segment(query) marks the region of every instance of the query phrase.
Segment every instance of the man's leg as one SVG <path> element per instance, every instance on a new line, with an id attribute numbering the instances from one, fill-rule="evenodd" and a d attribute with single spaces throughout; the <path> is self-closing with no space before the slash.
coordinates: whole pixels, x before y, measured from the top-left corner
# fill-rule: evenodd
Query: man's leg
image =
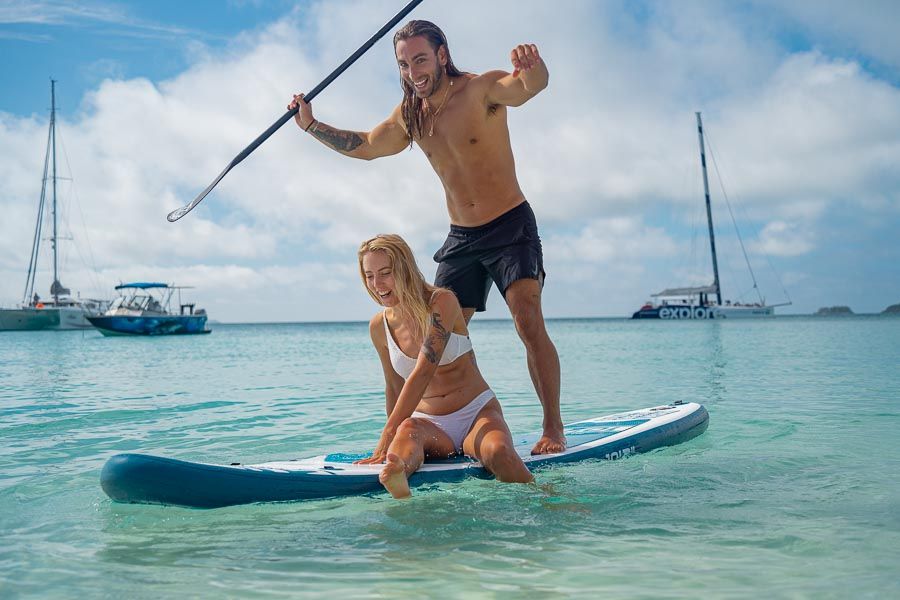
<path id="1" fill-rule="evenodd" d="M 528 369 L 536 391 L 543 408 L 543 435 L 532 450 L 532 454 L 540 454 L 562 452 L 565 448 L 565 440 L 560 410 L 560 365 L 557 352 L 547 333 L 541 307 L 541 286 L 538 280 L 527 278 L 513 282 L 506 290 L 505 298 L 508 305 L 518 333 L 526 348 Z"/>

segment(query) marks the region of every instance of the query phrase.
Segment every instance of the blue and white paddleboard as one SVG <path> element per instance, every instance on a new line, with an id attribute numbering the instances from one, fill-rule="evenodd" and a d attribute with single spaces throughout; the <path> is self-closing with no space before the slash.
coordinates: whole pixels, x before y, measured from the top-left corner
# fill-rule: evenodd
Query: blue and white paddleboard
<path id="1" fill-rule="evenodd" d="M 306 459 L 271 462 L 252 465 L 220 465 L 191 462 L 148 455 L 128 453 L 115 455 L 108 460 L 101 473 L 101 486 L 111 499 L 119 502 L 160 504 L 202 508 L 212 508 L 249 503 L 316 499 L 384 491 L 377 478 L 383 465 L 357 465 L 352 463 L 367 455 L 332 454 Z M 591 419 L 566 425 L 567 451 L 557 454 L 530 456 L 530 450 L 541 434 L 514 437 L 518 453 L 530 469 L 546 465 L 592 459 L 614 459 L 686 441 L 703 433 L 708 425 L 708 413 L 700 403 L 676 403 Z M 479 462 L 461 457 L 448 460 L 427 462 L 409 478 L 411 487 L 426 483 L 457 481 L 469 476 L 491 477 Z"/>

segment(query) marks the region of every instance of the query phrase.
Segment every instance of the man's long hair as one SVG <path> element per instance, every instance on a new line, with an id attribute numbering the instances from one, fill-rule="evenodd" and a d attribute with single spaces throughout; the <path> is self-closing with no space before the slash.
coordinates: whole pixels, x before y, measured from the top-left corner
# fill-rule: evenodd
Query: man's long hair
<path id="1" fill-rule="evenodd" d="M 368 288 L 363 263 L 364 255 L 374 252 L 384 252 L 390 260 L 395 284 L 394 291 L 398 299 L 397 309 L 411 317 L 416 326 L 414 334 L 417 339 L 421 338 L 423 342 L 431 317 L 431 300 L 435 292 L 440 289 L 428 283 L 419 269 L 411 249 L 401 237 L 395 234 L 380 234 L 360 244 L 358 253 L 359 272 L 364 286 L 369 294 L 376 303 L 381 304 L 381 299 Z"/>
<path id="2" fill-rule="evenodd" d="M 453 77 L 464 74 L 457 69 L 453 63 L 445 35 L 439 27 L 433 23 L 423 20 L 411 20 L 395 33 L 393 40 L 395 51 L 397 45 L 400 41 L 420 36 L 426 39 L 436 54 L 440 47 L 444 45 L 447 61 L 445 68 L 446 75 Z M 425 129 L 425 113 L 423 105 L 423 99 L 417 97 L 412 86 L 401 77 L 401 85 L 404 95 L 401 106 L 401 112 L 406 128 L 410 146 L 412 146 L 414 139 L 423 137 Z"/>

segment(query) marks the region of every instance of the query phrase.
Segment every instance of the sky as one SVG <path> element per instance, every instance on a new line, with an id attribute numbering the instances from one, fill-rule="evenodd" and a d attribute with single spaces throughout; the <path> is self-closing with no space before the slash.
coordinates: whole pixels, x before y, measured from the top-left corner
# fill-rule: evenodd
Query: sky
<path id="1" fill-rule="evenodd" d="M 712 283 L 695 114 L 703 114 L 721 283 L 726 300 L 793 304 L 778 309 L 779 314 L 809 314 L 824 306 L 847 305 L 856 313 L 875 313 L 900 301 L 900 39 L 900 4 L 892 0 L 614 1 L 424 1 L 409 17 L 436 21 L 448 37 L 453 62 L 464 71 L 510 70 L 509 52 L 517 43 L 536 43 L 550 71 L 550 87 L 508 115 L 519 182 L 538 219 L 548 274 L 542 302 L 548 318 L 628 316 L 662 288 Z M 292 94 L 310 90 L 404 6 L 403 0 L 252 0 L 136 1 L 0 0 L 0 307 L 21 302 L 38 208 L 50 110 L 50 78 L 57 80 L 61 282 L 83 297 L 113 297 L 116 283 L 157 280 L 195 288 L 186 293 L 220 322 L 353 321 L 368 319 L 377 309 L 360 283 L 356 261 L 358 243 L 377 233 L 399 232 L 410 243 L 427 278 L 436 271 L 431 257 L 444 240 L 449 224 L 441 183 L 418 148 L 374 161 L 356 161 L 330 151 L 288 123 L 224 178 L 202 204 L 174 225 L 164 217 L 202 191 L 241 150 L 282 115 Z M 342 128 L 366 131 L 385 118 L 400 100 L 399 78 L 389 33 L 313 101 L 316 118 Z M 49 243 L 43 242 L 37 293 L 49 293 Z M 508 318 L 502 296 L 492 290 L 486 318 Z"/>

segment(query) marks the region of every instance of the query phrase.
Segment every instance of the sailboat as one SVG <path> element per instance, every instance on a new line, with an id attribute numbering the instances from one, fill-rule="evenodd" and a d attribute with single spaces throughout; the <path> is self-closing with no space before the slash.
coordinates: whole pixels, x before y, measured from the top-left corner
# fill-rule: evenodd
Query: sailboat
<path id="1" fill-rule="evenodd" d="M 23 300 L 17 308 L 0 309 L 0 330 L 56 330 L 89 329 L 93 327 L 87 317 L 101 314 L 107 304 L 101 300 L 73 298 L 70 291 L 60 281 L 58 251 L 57 174 L 56 151 L 55 80 L 51 80 L 51 114 L 44 165 L 40 200 Z M 34 290 L 44 214 L 46 205 L 48 181 L 51 189 L 51 201 L 50 205 L 52 228 L 50 240 L 52 251 L 53 280 L 49 290 L 49 298 L 43 299 Z"/>
<path id="2" fill-rule="evenodd" d="M 746 318 L 761 318 L 774 316 L 775 307 L 788 305 L 792 302 L 767 305 L 761 295 L 758 302 L 746 303 L 723 301 L 720 283 L 708 179 L 703 127 L 701 113 L 696 113 L 705 201 L 713 272 L 713 281 L 711 285 L 692 287 L 669 288 L 652 295 L 653 300 L 648 302 L 632 315 L 632 319 L 656 319 L 673 320 L 696 319 Z"/>

